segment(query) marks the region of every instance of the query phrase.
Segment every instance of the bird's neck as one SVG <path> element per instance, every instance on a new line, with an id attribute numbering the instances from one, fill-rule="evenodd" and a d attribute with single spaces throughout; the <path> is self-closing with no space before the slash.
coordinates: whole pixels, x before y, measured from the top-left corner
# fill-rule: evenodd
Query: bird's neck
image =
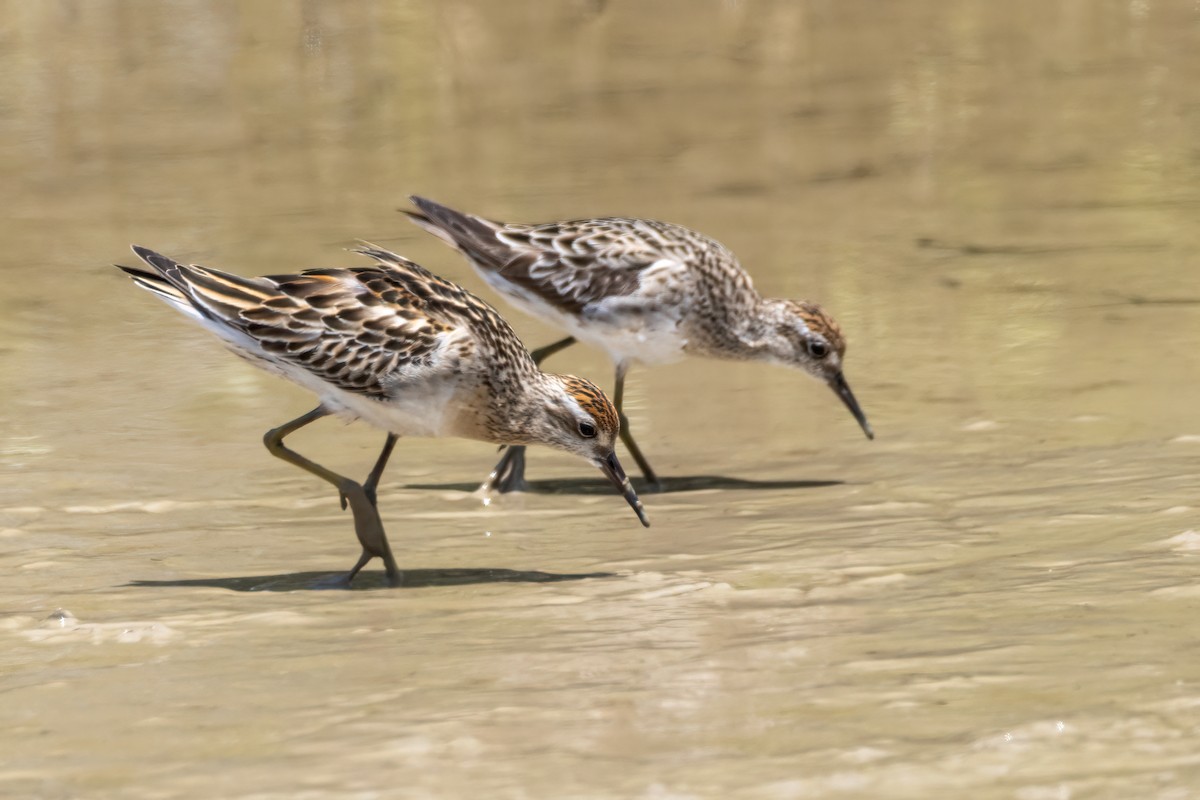
<path id="1" fill-rule="evenodd" d="M 506 381 L 493 385 L 488 410 L 488 418 L 486 426 L 486 439 L 496 444 L 509 445 L 526 445 L 538 442 L 535 432 L 546 416 L 545 397 L 547 393 L 554 390 L 551 377 L 536 368 L 513 381 Z"/>
<path id="2" fill-rule="evenodd" d="M 732 360 L 755 360 L 762 357 L 769 332 L 775 325 L 778 312 L 775 301 L 761 297 L 755 292 L 742 292 L 735 302 L 724 303 L 709 310 L 708 324 L 703 325 L 703 334 L 690 337 L 689 350 L 697 355 Z"/>

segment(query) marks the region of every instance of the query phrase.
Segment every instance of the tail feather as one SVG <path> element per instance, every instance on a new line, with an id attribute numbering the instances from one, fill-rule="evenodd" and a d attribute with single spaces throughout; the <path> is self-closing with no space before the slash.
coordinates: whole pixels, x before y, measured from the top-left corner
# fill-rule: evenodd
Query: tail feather
<path id="1" fill-rule="evenodd" d="M 237 316 L 240 311 L 258 306 L 276 294 L 259 281 L 203 267 L 183 265 L 154 251 L 134 244 L 133 251 L 153 268 L 153 272 L 138 268 L 122 267 L 140 287 L 154 292 L 186 312 L 217 322 L 224 322 Z"/>
<path id="2" fill-rule="evenodd" d="M 168 288 L 170 285 L 157 273 L 151 272 L 139 267 L 133 267 L 117 264 L 113 265 L 130 275 L 133 280 L 140 283 L 145 282 L 154 284 L 167 283 Z"/>
<path id="3" fill-rule="evenodd" d="M 150 271 L 137 267 L 131 267 L 118 264 L 116 266 L 130 276 L 135 285 L 153 294 L 194 319 L 203 320 L 204 316 L 202 310 L 198 308 L 186 294 L 160 273 Z"/>
<path id="4" fill-rule="evenodd" d="M 401 213 L 405 214 L 413 223 L 427 232 L 435 236 L 451 247 L 459 249 L 458 243 L 451 235 L 437 224 L 429 217 L 419 212 L 406 209 L 400 209 Z"/>
<path id="5" fill-rule="evenodd" d="M 352 252 L 370 257 L 379 263 L 414 271 L 424 274 L 430 274 L 423 267 L 404 257 L 364 240 L 360 240 L 360 246 L 351 249 Z"/>
<path id="6" fill-rule="evenodd" d="M 246 308 L 260 307 L 263 299 L 271 296 L 267 285 L 216 270 L 181 264 L 149 249 L 134 245 L 132 249 L 152 270 L 121 265 L 116 265 L 132 278 L 136 285 L 151 292 L 228 342 L 237 352 L 255 354 L 259 348 L 252 338 L 234 322 Z"/>
<path id="7" fill-rule="evenodd" d="M 494 263 L 498 269 L 507 263 L 508 257 L 496 235 L 500 225 L 477 216 L 460 212 L 418 195 L 409 197 L 420 211 L 404 211 L 411 221 L 457 249 L 469 258 L 486 263 Z"/>
<path id="8" fill-rule="evenodd" d="M 138 257 L 154 268 L 156 272 L 175 285 L 179 284 L 177 276 L 182 267 L 179 263 L 147 248 L 135 244 L 130 246 Z"/>
<path id="9" fill-rule="evenodd" d="M 186 283 L 185 292 L 197 302 L 214 302 L 237 308 L 254 307 L 275 296 L 278 292 L 270 291 L 254 280 L 207 268 L 192 266 L 180 268 L 181 279 Z"/>

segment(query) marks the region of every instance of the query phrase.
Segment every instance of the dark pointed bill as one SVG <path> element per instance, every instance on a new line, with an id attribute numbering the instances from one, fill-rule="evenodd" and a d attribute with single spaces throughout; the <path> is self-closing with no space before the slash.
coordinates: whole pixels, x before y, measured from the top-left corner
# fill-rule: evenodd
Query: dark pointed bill
<path id="1" fill-rule="evenodd" d="M 650 526 L 643 507 L 634 490 L 628 478 L 624 472 L 614 452 L 609 454 L 606 458 L 596 461 L 597 465 L 614 486 L 624 497 L 635 512 L 645 528 Z"/>
<path id="2" fill-rule="evenodd" d="M 874 439 L 874 433 L 865 415 L 852 392 L 843 374 L 839 371 L 836 376 L 829 381 L 829 385 L 842 400 L 854 416 L 869 439 Z"/>

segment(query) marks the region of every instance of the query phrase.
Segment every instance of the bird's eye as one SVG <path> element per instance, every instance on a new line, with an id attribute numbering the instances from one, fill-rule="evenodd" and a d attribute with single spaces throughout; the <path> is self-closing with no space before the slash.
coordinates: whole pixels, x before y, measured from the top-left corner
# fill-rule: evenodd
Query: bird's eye
<path id="1" fill-rule="evenodd" d="M 829 352 L 829 346 L 824 342 L 817 340 L 812 340 L 808 342 L 808 350 L 811 356 L 817 359 L 823 359 Z"/>
<path id="2" fill-rule="evenodd" d="M 592 423 L 584 421 L 586 422 L 580 422 L 578 428 L 580 435 L 586 438 L 594 438 L 597 434 L 596 428 Z"/>

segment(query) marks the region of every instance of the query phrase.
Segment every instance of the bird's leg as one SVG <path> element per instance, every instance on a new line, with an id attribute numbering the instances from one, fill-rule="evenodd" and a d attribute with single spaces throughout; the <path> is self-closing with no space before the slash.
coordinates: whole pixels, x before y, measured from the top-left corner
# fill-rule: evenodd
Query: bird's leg
<path id="1" fill-rule="evenodd" d="M 378 511 L 374 503 L 374 490 L 395 440 L 390 436 L 370 479 L 371 495 L 363 486 L 320 465 L 286 447 L 282 442 L 285 437 L 316 420 L 327 416 L 330 412 L 321 406 L 264 434 L 264 444 L 272 454 L 334 485 L 338 489 L 343 509 L 349 506 L 354 516 L 356 534 L 363 548 L 362 555 L 345 580 L 350 582 L 372 557 L 380 557 L 384 562 L 389 583 L 394 586 L 400 584 L 401 574 L 390 550 Z"/>
<path id="2" fill-rule="evenodd" d="M 524 477 L 526 447 L 522 445 L 506 446 L 502 456 L 493 469 L 483 487 L 489 493 L 494 492 L 503 493 L 527 491 L 529 487 Z"/>
<path id="3" fill-rule="evenodd" d="M 389 585 L 398 586 L 402 581 L 402 574 L 396 566 L 385 534 L 377 507 L 377 487 L 390 456 L 398 439 L 398 435 L 389 432 L 382 450 L 363 487 L 362 493 L 370 504 L 371 509 L 360 509 L 351 502 L 353 508 L 357 535 L 364 544 L 364 550 L 359 560 L 345 578 L 348 585 L 373 556 L 371 550 L 366 547 L 364 536 L 378 545 L 377 549 L 384 561 Z"/>
<path id="4" fill-rule="evenodd" d="M 528 491 L 528 485 L 524 478 L 525 464 L 525 445 L 518 445 L 500 449 L 506 450 L 482 487 L 488 492 L 507 493 L 517 491 Z M 531 352 L 534 363 L 540 366 L 542 361 L 577 342 L 574 337 L 567 337 Z"/>
<path id="5" fill-rule="evenodd" d="M 530 354 L 534 361 L 538 366 L 547 358 L 568 347 L 576 343 L 576 339 L 570 336 L 530 352 Z"/>
<path id="6" fill-rule="evenodd" d="M 363 487 L 372 504 L 377 504 L 376 490 L 390 456 L 399 437 L 395 434 L 389 432 L 383 448 Z"/>
<path id="7" fill-rule="evenodd" d="M 395 434 L 389 433 L 384 446 L 366 482 L 363 486 L 363 493 L 374 509 L 374 513 L 367 512 L 362 516 L 368 520 L 379 520 L 376 489 L 390 455 L 398 438 Z M 364 544 L 364 550 L 359 560 L 348 574 L 346 580 L 348 584 L 370 560 L 373 556 Z M 381 521 L 379 527 L 379 537 L 383 543 L 380 550 L 388 554 L 384 556 L 385 568 L 391 558 L 390 547 L 383 533 Z M 393 580 L 392 573 L 388 573 L 389 582 L 393 585 L 399 585 L 399 573 L 397 569 L 397 578 Z M 356 509 L 355 516 L 357 534 L 359 516 Z"/>
<path id="8" fill-rule="evenodd" d="M 623 411 L 624 382 L 629 366 L 628 361 L 623 361 L 617 364 L 614 393 L 614 404 L 618 412 L 620 427 L 620 438 L 633 457 L 639 468 L 649 485 L 647 490 L 654 491 L 661 491 L 662 485 L 648 462 L 638 447 L 631 434 L 628 420 Z"/>

